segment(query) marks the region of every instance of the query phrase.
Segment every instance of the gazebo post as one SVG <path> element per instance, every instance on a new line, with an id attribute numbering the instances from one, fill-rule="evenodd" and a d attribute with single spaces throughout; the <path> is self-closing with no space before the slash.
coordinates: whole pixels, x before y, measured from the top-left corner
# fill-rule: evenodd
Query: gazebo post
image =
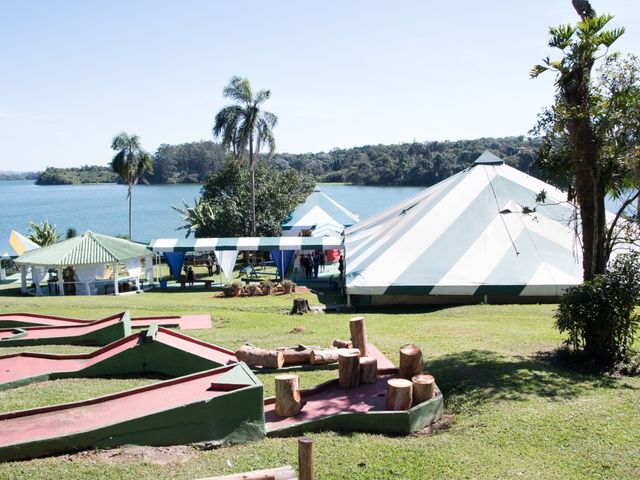
<path id="1" fill-rule="evenodd" d="M 61 266 L 59 266 L 58 269 L 58 282 L 59 296 L 64 296 L 64 280 L 63 271 Z"/>
<path id="2" fill-rule="evenodd" d="M 114 277 L 114 295 L 119 295 L 119 286 L 118 281 L 119 283 L 119 278 L 118 263 L 114 263 L 113 265 Z"/>
<path id="3" fill-rule="evenodd" d="M 26 292 L 27 294 L 27 276 L 28 266 L 26 265 L 21 265 L 21 293 L 25 294 Z"/>

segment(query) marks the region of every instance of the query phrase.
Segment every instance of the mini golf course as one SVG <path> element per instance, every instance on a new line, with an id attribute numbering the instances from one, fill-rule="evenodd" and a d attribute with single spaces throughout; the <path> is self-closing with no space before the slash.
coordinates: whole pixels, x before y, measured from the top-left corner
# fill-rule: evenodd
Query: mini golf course
<path id="1" fill-rule="evenodd" d="M 263 385 L 247 365 L 238 361 L 234 352 L 153 324 L 151 318 L 169 321 L 175 326 L 182 317 L 147 317 L 138 323 L 149 322 L 149 328 L 132 334 L 129 314 L 125 312 L 93 322 L 40 315 L 11 314 L 1 316 L 0 321 L 23 322 L 23 328 L 0 329 L 0 344 L 13 346 L 52 343 L 95 345 L 117 336 L 115 340 L 102 348 L 85 354 L 59 355 L 27 352 L 0 356 L 0 391 L 34 382 L 59 378 L 113 376 L 137 373 L 156 373 L 176 378 L 119 393 L 77 402 L 0 414 L 0 461 L 29 458 L 82 449 L 111 447 L 126 444 L 161 446 L 203 442 L 212 443 L 243 442 L 268 436 L 284 436 L 319 430 L 358 431 L 392 434 L 409 434 L 439 419 L 443 409 L 443 397 L 434 382 L 433 394 L 425 401 L 390 410 L 384 397 L 389 396 L 388 380 L 403 375 L 403 358 L 401 349 L 400 372 L 374 345 L 366 342 L 363 317 L 350 320 L 362 325 L 358 343 L 374 363 L 371 381 L 346 388 L 343 384 L 343 366 L 340 362 L 340 377 L 311 389 L 298 391 L 296 378 L 296 391 L 292 392 L 301 407 L 292 415 L 277 414 L 277 397 L 263 399 Z M 422 372 L 422 355 L 415 345 L 419 355 L 419 371 Z M 44 322 L 38 326 L 25 326 L 29 322 Z M 195 324 L 203 324 L 199 317 Z"/>

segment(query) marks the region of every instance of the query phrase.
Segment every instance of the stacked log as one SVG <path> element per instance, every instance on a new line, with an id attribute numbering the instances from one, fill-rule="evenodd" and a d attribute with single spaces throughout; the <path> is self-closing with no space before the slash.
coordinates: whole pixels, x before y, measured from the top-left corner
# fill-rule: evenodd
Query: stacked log
<path id="1" fill-rule="evenodd" d="M 350 328 L 351 340 L 353 347 L 359 349 L 361 356 L 367 356 L 367 338 L 365 325 L 365 321 L 364 317 L 356 317 L 350 320 Z"/>
<path id="2" fill-rule="evenodd" d="M 337 339 L 332 342 L 333 347 L 338 348 L 344 348 L 349 349 L 353 348 L 353 343 L 349 340 L 345 340 Z"/>
<path id="3" fill-rule="evenodd" d="M 400 356 L 399 377 L 409 380 L 414 376 L 423 373 L 423 360 L 422 353 L 419 347 L 413 344 L 406 344 L 400 348 Z"/>
<path id="4" fill-rule="evenodd" d="M 272 368 L 281 368 L 284 364 L 284 355 L 281 351 L 261 349 L 250 345 L 242 345 L 235 353 L 237 359 L 246 363 L 250 366 L 260 366 Z"/>
<path id="5" fill-rule="evenodd" d="M 310 356 L 313 349 L 317 349 L 321 347 L 316 346 L 312 346 L 298 345 L 299 346 L 279 347 L 278 346 L 277 351 L 282 352 L 284 359 L 284 366 L 310 364 Z"/>
<path id="6" fill-rule="evenodd" d="M 337 362 L 340 354 L 346 354 L 355 353 L 359 355 L 360 351 L 357 349 L 348 349 L 326 348 L 320 348 L 316 349 L 313 349 L 310 354 L 310 363 L 313 365 L 325 364 L 330 363 Z"/>

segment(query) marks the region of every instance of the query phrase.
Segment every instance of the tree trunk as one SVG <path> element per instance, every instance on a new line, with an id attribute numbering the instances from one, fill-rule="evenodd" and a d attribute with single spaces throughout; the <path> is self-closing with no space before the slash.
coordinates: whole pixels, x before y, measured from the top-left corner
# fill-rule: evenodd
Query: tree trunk
<path id="1" fill-rule="evenodd" d="M 359 360 L 360 358 L 359 353 L 352 352 L 354 353 L 342 353 L 338 355 L 339 367 L 339 387 L 346 389 L 358 387 L 360 377 Z"/>
<path id="2" fill-rule="evenodd" d="M 129 240 L 132 240 L 132 199 L 133 189 L 132 185 L 129 185 Z"/>
<path id="3" fill-rule="evenodd" d="M 297 415 L 305 404 L 302 402 L 299 389 L 298 376 L 291 374 L 283 374 L 275 377 L 275 389 L 276 393 L 275 412 L 279 417 L 291 417 Z"/>
<path id="4" fill-rule="evenodd" d="M 337 362 L 340 353 L 355 353 L 360 354 L 359 350 L 355 349 L 345 349 L 327 348 L 325 349 L 313 349 L 310 355 L 310 364 L 315 365 Z"/>
<path id="5" fill-rule="evenodd" d="M 413 391 L 413 401 L 414 405 L 418 404 L 431 399 L 434 395 L 435 385 L 435 381 L 433 375 L 421 374 L 412 377 Z"/>
<path id="6" fill-rule="evenodd" d="M 252 165 L 251 170 L 251 223 L 250 227 L 251 231 L 251 236 L 254 237 L 256 236 L 256 211 L 255 188 L 255 169 Z"/>
<path id="7" fill-rule="evenodd" d="M 377 362 L 376 358 L 370 357 L 360 357 L 360 383 L 365 384 L 372 384 L 376 382 L 377 378 Z"/>
<path id="8" fill-rule="evenodd" d="M 386 406 L 388 410 L 398 411 L 399 410 L 406 410 L 412 407 L 412 382 L 408 380 L 399 378 L 388 379 L 387 385 L 386 402 Z"/>
<path id="9" fill-rule="evenodd" d="M 361 356 L 367 356 L 367 337 L 366 332 L 365 321 L 364 317 L 357 317 L 350 320 L 350 328 L 351 340 L 353 347 L 359 349 Z"/>
<path id="10" fill-rule="evenodd" d="M 408 344 L 401 347 L 400 352 L 400 356 L 399 377 L 409 380 L 415 375 L 421 374 L 423 370 L 423 359 L 421 349 L 413 344 Z"/>
<path id="11" fill-rule="evenodd" d="M 246 363 L 250 366 L 260 366 L 272 368 L 281 368 L 284 364 L 284 354 L 281 352 L 273 350 L 267 350 L 248 345 L 242 345 L 235 353 L 237 359 Z"/>

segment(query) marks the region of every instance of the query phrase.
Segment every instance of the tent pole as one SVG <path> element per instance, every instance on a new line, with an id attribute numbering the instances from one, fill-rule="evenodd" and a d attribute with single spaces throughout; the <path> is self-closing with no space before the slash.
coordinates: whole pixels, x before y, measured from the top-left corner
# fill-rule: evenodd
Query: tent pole
<path id="1" fill-rule="evenodd" d="M 64 278 L 63 271 L 61 266 L 58 266 L 58 280 L 59 296 L 64 296 Z"/>
<path id="2" fill-rule="evenodd" d="M 119 295 L 119 286 L 118 282 L 119 278 L 118 264 L 117 262 L 113 264 L 114 276 L 114 295 Z"/>

